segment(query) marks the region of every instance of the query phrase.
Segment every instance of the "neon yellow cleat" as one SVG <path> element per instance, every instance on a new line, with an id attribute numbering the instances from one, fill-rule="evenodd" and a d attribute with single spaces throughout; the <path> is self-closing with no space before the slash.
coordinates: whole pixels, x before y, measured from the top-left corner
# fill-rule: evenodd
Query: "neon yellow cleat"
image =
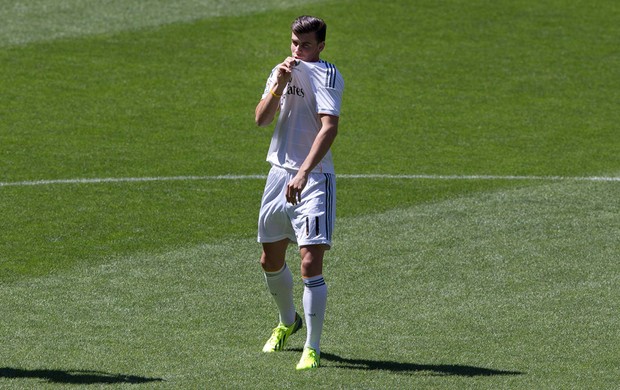
<path id="1" fill-rule="evenodd" d="M 313 348 L 305 347 L 301 358 L 299 362 L 296 367 L 297 370 L 306 370 L 315 369 L 320 366 L 320 356 Z"/>
<path id="2" fill-rule="evenodd" d="M 294 324 L 287 326 L 282 323 L 280 323 L 277 327 L 273 329 L 271 336 L 264 346 L 262 351 L 268 353 L 282 350 L 289 336 L 293 334 L 303 327 L 302 318 L 296 313 Z"/>

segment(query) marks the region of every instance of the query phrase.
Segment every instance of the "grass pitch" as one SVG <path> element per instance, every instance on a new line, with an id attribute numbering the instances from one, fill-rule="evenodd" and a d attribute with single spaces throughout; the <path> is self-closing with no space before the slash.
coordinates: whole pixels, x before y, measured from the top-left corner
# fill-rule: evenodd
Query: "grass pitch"
<path id="1" fill-rule="evenodd" d="M 98 385 L 114 388 L 508 388 L 618 388 L 618 306 L 620 213 L 618 110 L 619 75 L 617 8 L 614 2 L 392 2 L 385 4 L 366 1 L 251 2 L 89 2 L 34 1 L 1 3 L 0 50 L 0 296 L 0 388 L 53 388 Z M 346 81 L 341 131 L 334 147 L 338 178 L 338 216 L 335 247 L 328 255 L 326 278 L 330 289 L 321 370 L 301 374 L 293 370 L 303 345 L 303 335 L 294 335 L 286 352 L 267 356 L 259 352 L 277 318 L 258 265 L 259 247 L 254 238 L 256 219 L 266 166 L 263 162 L 271 132 L 253 125 L 253 110 L 271 67 L 287 54 L 289 21 L 303 12 L 324 16 L 330 27 L 324 58 L 337 64 Z M 364 174 L 429 175 L 425 178 L 368 177 Z M 101 178 L 147 178 L 154 181 L 105 181 Z M 204 176 L 212 179 L 168 180 L 180 176 Z M 296 272 L 296 253 L 291 247 L 289 263 Z M 240 175 L 246 179 L 216 179 L 220 175 Z M 67 183 L 27 183 L 67 179 Z"/>

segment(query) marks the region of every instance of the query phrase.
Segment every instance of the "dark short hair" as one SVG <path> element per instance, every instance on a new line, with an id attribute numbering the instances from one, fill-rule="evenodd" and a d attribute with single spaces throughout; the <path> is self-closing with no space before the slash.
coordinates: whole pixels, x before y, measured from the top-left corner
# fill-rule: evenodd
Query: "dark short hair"
<path id="1" fill-rule="evenodd" d="M 326 31 L 327 27 L 325 22 L 321 19 L 313 16 L 303 15 L 305 16 L 300 16 L 294 20 L 291 26 L 291 30 L 296 34 L 315 33 L 318 42 L 324 42 L 326 38 Z"/>

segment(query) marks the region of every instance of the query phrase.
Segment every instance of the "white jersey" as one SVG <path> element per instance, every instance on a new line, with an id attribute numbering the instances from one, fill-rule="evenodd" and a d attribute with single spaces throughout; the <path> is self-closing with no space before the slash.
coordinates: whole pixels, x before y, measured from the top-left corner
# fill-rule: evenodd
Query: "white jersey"
<path id="1" fill-rule="evenodd" d="M 267 161 L 273 165 L 290 170 L 298 170 L 308 155 L 312 145 L 321 127 L 320 114 L 340 116 L 341 103 L 344 86 L 343 78 L 334 65 L 321 60 L 317 62 L 309 62 L 299 61 L 293 69 L 291 81 L 287 84 L 280 102 L 280 112 L 271 142 L 267 157 Z M 312 172 L 329 173 L 335 173 L 331 152 L 330 150 Z M 267 81 L 262 98 L 266 98 L 275 82 L 276 74 L 275 67 Z"/>

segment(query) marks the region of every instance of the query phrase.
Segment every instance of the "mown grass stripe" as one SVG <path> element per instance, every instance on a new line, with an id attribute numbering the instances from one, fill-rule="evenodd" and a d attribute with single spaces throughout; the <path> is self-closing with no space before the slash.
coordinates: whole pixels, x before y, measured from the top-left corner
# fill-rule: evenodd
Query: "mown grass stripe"
<path id="1" fill-rule="evenodd" d="M 197 20 L 231 16 L 248 15 L 291 8 L 305 4 L 320 3 L 322 0 L 290 0 L 286 1 L 270 0 L 260 2 L 209 0 L 178 0 L 173 2 L 162 0 L 136 1 L 116 0 L 103 1 L 94 0 L 26 0 L 8 4 L 0 4 L 0 11 L 3 23 L 0 27 L 0 47 L 23 45 L 35 42 L 43 42 L 66 38 L 73 38 L 99 34 L 113 33 L 148 28 L 154 28 L 175 23 L 190 23 Z"/>

